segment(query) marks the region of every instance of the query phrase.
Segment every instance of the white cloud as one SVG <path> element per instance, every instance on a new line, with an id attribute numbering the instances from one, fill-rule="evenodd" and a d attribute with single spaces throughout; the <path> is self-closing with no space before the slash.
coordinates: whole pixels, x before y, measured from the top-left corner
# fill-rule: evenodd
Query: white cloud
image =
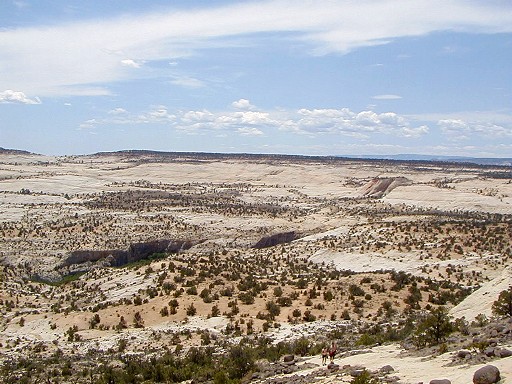
<path id="1" fill-rule="evenodd" d="M 119 107 L 109 111 L 108 113 L 114 115 L 124 114 L 128 112 L 124 109 Z"/>
<path id="2" fill-rule="evenodd" d="M 129 59 L 123 59 L 125 60 L 121 60 L 121 65 L 127 67 L 135 68 L 139 68 L 142 66 L 143 62 L 133 61 L 135 60 Z"/>
<path id="3" fill-rule="evenodd" d="M 390 94 L 384 94 L 380 95 L 376 95 L 372 97 L 372 99 L 381 100 L 393 100 L 402 99 L 402 97 L 398 95 Z"/>
<path id="4" fill-rule="evenodd" d="M 345 136 L 360 140 L 367 140 L 373 136 L 384 135 L 409 139 L 416 139 L 429 133 L 429 127 L 425 125 L 417 126 L 407 118 L 392 112 L 380 113 L 369 111 L 354 112 L 347 108 L 337 109 L 300 109 L 296 111 L 277 110 L 265 111 L 243 110 L 214 112 L 207 110 L 201 110 L 181 111 L 170 114 L 166 106 L 155 106 L 148 111 L 138 114 L 131 114 L 123 109 L 117 108 L 109 112 L 110 116 L 102 119 L 93 119 L 84 123 L 86 127 L 101 125 L 126 124 L 168 124 L 170 129 L 175 129 L 190 134 L 197 134 L 211 132 L 235 132 L 244 136 L 260 136 L 265 134 L 263 129 L 286 132 L 299 135 L 306 135 L 312 138 L 324 135 Z M 242 99 L 231 104 L 247 108 L 252 105 L 246 100 Z"/>
<path id="5" fill-rule="evenodd" d="M 34 99 L 29 98 L 21 91 L 6 90 L 0 93 L 0 103 L 4 103 L 25 104 L 41 104 L 41 100 L 37 97 L 33 98 Z"/>
<path id="6" fill-rule="evenodd" d="M 245 136 L 260 136 L 265 134 L 260 130 L 258 128 L 252 127 L 241 127 L 243 128 L 238 128 L 237 131 L 240 135 Z"/>
<path id="7" fill-rule="evenodd" d="M 101 118 L 94 118 L 86 121 L 79 126 L 80 129 L 88 129 L 108 125 L 127 125 L 150 124 L 170 124 L 175 121 L 176 116 L 168 112 L 167 107 L 163 106 L 153 106 L 148 111 L 138 114 L 132 114 L 122 108 L 118 108 L 108 111 L 109 117 Z"/>
<path id="8" fill-rule="evenodd" d="M 508 138 L 512 138 L 512 124 L 507 126 L 496 124 L 492 122 L 472 121 L 467 121 L 460 119 L 443 119 L 438 121 L 437 125 L 441 128 L 441 132 L 449 138 L 453 140 L 467 140 L 476 136 L 486 138 L 494 138 L 499 139 Z"/>
<path id="9" fill-rule="evenodd" d="M 147 61 L 165 60 L 174 62 L 180 58 L 187 57 L 204 48 L 231 46 L 236 39 L 243 39 L 246 46 L 255 41 L 260 34 L 272 33 L 275 38 L 283 37 L 283 42 L 289 41 L 292 35 L 298 42 L 304 42 L 314 54 L 343 53 L 362 47 L 384 44 L 398 37 L 423 35 L 437 31 L 453 31 L 475 33 L 512 32 L 512 13 L 503 11 L 509 7 L 508 0 L 482 1 L 450 0 L 400 0 L 358 1 L 332 0 L 319 6 L 317 2 L 302 0 L 267 0 L 263 1 L 239 2 L 215 7 L 195 8 L 191 10 L 173 10 L 96 20 L 4 30 L 0 32 L 0 83 L 11 89 L 23 89 L 30 94 L 47 95 L 90 95 L 109 94 L 104 88 L 90 85 L 136 78 L 141 71 L 126 71 L 125 66 L 137 68 Z"/>
<path id="10" fill-rule="evenodd" d="M 251 104 L 249 100 L 243 98 L 236 101 L 231 104 L 233 108 L 243 110 L 252 110 L 256 108 Z"/>
<path id="11" fill-rule="evenodd" d="M 428 133 L 429 131 L 427 126 L 416 127 L 405 117 L 392 112 L 382 113 L 379 114 L 373 111 L 363 111 L 356 113 L 346 108 L 340 109 L 317 109 L 311 110 L 305 109 L 301 109 L 297 112 L 299 116 L 294 120 L 294 125 L 289 124 L 283 129 L 312 134 L 339 134 L 359 139 L 365 139 L 375 134 L 383 134 L 409 138 L 416 138 Z"/>
<path id="12" fill-rule="evenodd" d="M 173 80 L 171 80 L 171 83 L 177 85 L 187 88 L 198 88 L 205 87 L 205 83 L 202 81 L 198 79 L 192 77 L 184 76 L 180 76 L 182 77 L 177 77 Z"/>
<path id="13" fill-rule="evenodd" d="M 26 1 L 16 0 L 12 2 L 17 8 L 21 9 L 29 7 L 29 5 Z"/>

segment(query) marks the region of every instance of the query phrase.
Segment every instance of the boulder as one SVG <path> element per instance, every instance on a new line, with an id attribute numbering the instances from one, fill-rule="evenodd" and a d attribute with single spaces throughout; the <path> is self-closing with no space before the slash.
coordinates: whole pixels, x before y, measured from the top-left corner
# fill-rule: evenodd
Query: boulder
<path id="1" fill-rule="evenodd" d="M 295 359 L 294 355 L 286 355 L 283 357 L 283 361 L 286 362 L 293 362 Z"/>
<path id="2" fill-rule="evenodd" d="M 497 383 L 500 379 L 500 372 L 498 368 L 492 365 L 486 365 L 475 372 L 473 376 L 473 384 L 492 384 Z"/>
<path id="3" fill-rule="evenodd" d="M 365 368 L 358 368 L 350 371 L 350 375 L 353 377 L 358 377 L 362 375 L 366 370 Z"/>
<path id="4" fill-rule="evenodd" d="M 384 374 L 388 374 L 392 372 L 394 372 L 394 368 L 390 365 L 385 365 L 379 369 L 379 372 Z"/>
<path id="5" fill-rule="evenodd" d="M 471 352 L 468 350 L 459 350 L 457 353 L 457 357 L 460 358 L 468 358 L 466 357 L 471 356 Z"/>
<path id="6" fill-rule="evenodd" d="M 340 366 L 337 364 L 333 363 L 329 363 L 327 367 L 329 371 L 335 372 L 339 370 Z"/>
<path id="7" fill-rule="evenodd" d="M 429 382 L 429 384 L 451 384 L 451 381 L 447 379 L 434 379 Z"/>
<path id="8" fill-rule="evenodd" d="M 508 357 L 512 356 L 512 351 L 508 349 L 502 348 L 496 348 L 494 351 L 495 356 L 502 358 Z"/>

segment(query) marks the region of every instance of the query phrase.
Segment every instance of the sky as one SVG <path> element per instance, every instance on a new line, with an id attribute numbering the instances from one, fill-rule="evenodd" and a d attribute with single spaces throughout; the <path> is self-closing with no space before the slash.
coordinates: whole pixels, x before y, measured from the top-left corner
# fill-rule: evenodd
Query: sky
<path id="1" fill-rule="evenodd" d="M 268 153 L 314 155 L 378 155 L 411 154 L 483 157 L 512 157 L 512 0 L 279 0 L 241 1 L 221 0 L 0 0 L 0 147 L 51 155 L 70 155 L 133 149 L 235 153 Z"/>

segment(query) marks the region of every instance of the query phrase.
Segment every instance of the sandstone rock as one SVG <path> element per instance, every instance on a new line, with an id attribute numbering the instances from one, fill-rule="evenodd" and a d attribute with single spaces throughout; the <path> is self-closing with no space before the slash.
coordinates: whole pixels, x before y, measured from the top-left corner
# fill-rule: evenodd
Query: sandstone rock
<path id="1" fill-rule="evenodd" d="M 473 384 L 492 384 L 497 383 L 500 379 L 500 372 L 498 368 L 492 365 L 486 365 L 475 372 L 473 376 Z"/>

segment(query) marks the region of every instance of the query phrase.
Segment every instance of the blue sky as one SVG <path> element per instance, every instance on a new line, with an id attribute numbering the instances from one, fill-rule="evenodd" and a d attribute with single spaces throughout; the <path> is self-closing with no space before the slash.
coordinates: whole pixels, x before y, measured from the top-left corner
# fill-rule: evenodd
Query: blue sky
<path id="1" fill-rule="evenodd" d="M 177 151 L 272 153 L 320 155 L 375 155 L 408 153 L 484 157 L 512 157 L 512 3 L 508 0 L 316 0 L 222 1 L 190 0 L 182 1 L 88 0 L 0 0 L 0 147 L 22 149 L 51 155 L 80 154 L 127 149 Z"/>

